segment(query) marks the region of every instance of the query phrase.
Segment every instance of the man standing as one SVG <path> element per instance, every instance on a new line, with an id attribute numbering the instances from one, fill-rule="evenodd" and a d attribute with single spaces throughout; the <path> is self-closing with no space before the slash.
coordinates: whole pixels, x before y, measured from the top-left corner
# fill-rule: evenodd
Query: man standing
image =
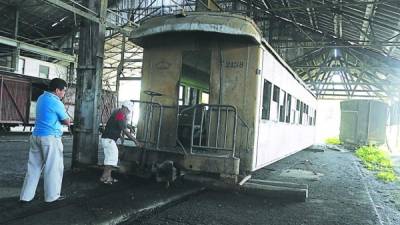
<path id="1" fill-rule="evenodd" d="M 69 126 L 70 120 L 67 114 L 64 106 L 61 100 L 65 94 L 67 84 L 63 79 L 55 78 L 49 83 L 49 92 L 45 91 L 38 99 L 36 107 L 36 118 L 34 130 L 30 138 L 29 160 L 28 161 L 26 174 L 20 197 L 21 202 L 30 202 L 34 197 L 41 173 L 43 170 L 44 182 L 44 202 L 51 202 L 64 199 L 64 197 L 60 195 L 62 183 L 64 165 L 63 162 L 63 145 L 61 139 L 62 133 L 62 124 Z"/>
<path id="2" fill-rule="evenodd" d="M 103 149 L 104 153 L 104 170 L 102 175 L 100 181 L 106 184 L 112 184 L 118 181 L 113 178 L 111 174 L 113 167 L 116 167 L 118 162 L 118 148 L 116 144 L 116 141 L 125 134 L 138 146 L 142 146 L 132 135 L 127 128 L 127 118 L 133 107 L 133 103 L 129 101 L 125 101 L 122 105 L 122 107 L 118 109 L 113 112 L 108 120 L 104 131 L 102 135 L 101 141 L 101 145 Z"/>

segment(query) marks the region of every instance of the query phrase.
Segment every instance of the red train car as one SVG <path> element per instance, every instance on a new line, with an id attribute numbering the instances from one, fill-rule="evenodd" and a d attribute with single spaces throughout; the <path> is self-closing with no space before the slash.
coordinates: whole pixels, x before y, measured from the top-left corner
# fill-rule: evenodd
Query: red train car
<path id="1" fill-rule="evenodd" d="M 33 126 L 35 121 L 35 116 L 36 102 L 38 98 L 48 86 L 50 80 L 1 71 L 0 74 L 0 131 L 10 131 L 10 127 L 21 126 Z M 105 123 L 112 111 L 116 106 L 116 93 L 109 91 L 103 91 L 101 107 L 101 123 Z M 69 115 L 73 118 L 74 114 L 75 92 L 75 86 L 71 85 L 67 90 L 67 92 L 63 101 Z"/>

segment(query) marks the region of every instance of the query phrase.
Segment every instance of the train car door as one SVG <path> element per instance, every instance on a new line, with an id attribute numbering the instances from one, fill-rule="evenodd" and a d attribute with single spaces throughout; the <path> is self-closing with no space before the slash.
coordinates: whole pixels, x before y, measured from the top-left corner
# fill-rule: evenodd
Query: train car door
<path id="1" fill-rule="evenodd" d="M 179 81 L 178 102 L 179 112 L 194 105 L 204 103 L 208 103 L 210 82 L 211 54 L 211 50 L 197 50 L 193 51 L 182 51 L 182 64 L 181 75 Z M 179 119 L 178 134 L 179 139 L 186 148 L 190 143 L 190 131 L 192 124 L 192 114 L 183 114 L 179 113 L 180 115 Z"/>

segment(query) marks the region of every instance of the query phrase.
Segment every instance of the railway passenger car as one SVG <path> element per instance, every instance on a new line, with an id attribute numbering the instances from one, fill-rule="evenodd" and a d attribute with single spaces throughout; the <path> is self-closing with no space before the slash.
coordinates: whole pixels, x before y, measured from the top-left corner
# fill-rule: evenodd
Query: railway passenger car
<path id="1" fill-rule="evenodd" d="M 9 72 L 1 71 L 0 74 L 0 131 L 10 131 L 10 127 L 21 126 L 33 126 L 35 121 L 35 116 L 36 102 L 38 98 L 48 86 L 50 80 L 46 79 L 18 74 Z M 114 92 L 104 91 L 102 96 L 101 111 L 101 123 L 105 123 L 111 113 L 112 109 L 116 107 L 116 96 Z M 74 114 L 75 94 L 75 86 L 71 85 L 68 89 L 63 100 L 65 106 L 68 114 L 73 118 Z"/>
<path id="2" fill-rule="evenodd" d="M 295 73 L 279 56 L 263 38 L 255 23 L 247 17 L 231 14 L 211 12 L 206 12 L 172 16 L 166 16 L 149 19 L 137 29 L 133 31 L 130 40 L 144 48 L 141 95 L 140 101 L 133 101 L 141 106 L 137 134 L 137 138 L 146 144 L 143 151 L 126 151 L 122 159 L 127 166 L 131 162 L 138 162 L 143 168 L 152 168 L 167 161 L 172 162 L 177 168 L 191 172 L 213 174 L 217 174 L 225 178 L 232 178 L 236 181 L 243 176 L 303 149 L 313 144 L 314 138 L 316 111 L 316 99 L 313 94 Z"/>

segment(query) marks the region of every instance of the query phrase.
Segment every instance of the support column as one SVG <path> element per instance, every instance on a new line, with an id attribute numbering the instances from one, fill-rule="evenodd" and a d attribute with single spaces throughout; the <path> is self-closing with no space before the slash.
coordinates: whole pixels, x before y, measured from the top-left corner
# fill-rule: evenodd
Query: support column
<path id="1" fill-rule="evenodd" d="M 252 17 L 254 13 L 253 12 L 253 0 L 248 0 L 247 9 L 247 13 L 245 14 L 249 17 Z"/>
<path id="2" fill-rule="evenodd" d="M 18 66 L 19 60 L 20 50 L 19 45 L 12 50 L 11 63 L 11 67 L 13 72 L 15 72 L 18 70 Z M 15 8 L 15 15 L 14 19 L 15 23 L 13 37 L 16 41 L 17 39 L 18 32 L 19 26 L 19 9 L 17 8 Z"/>
<path id="3" fill-rule="evenodd" d="M 196 11 L 221 11 L 221 9 L 218 5 L 214 0 L 196 0 Z"/>
<path id="4" fill-rule="evenodd" d="M 98 13 L 100 17 L 100 23 L 93 22 L 86 19 L 82 18 L 80 33 L 78 66 L 77 71 L 77 83 L 75 104 L 73 150 L 72 168 L 76 168 L 85 165 L 92 165 L 97 163 L 98 153 L 99 128 L 100 114 L 99 112 L 101 96 L 104 52 L 105 31 L 106 27 L 105 23 L 108 0 L 87 0 L 88 8 L 93 11 Z"/>
<path id="5" fill-rule="evenodd" d="M 69 64 L 67 78 L 67 82 L 70 83 L 74 83 L 75 81 L 75 63 L 77 62 L 70 62 Z M 75 54 L 74 47 L 76 33 L 74 30 L 71 35 L 70 42 L 70 51 L 69 51 L 71 55 L 73 55 Z"/>
<path id="6" fill-rule="evenodd" d="M 125 51 L 126 41 L 126 37 L 123 33 L 122 35 L 122 39 L 121 54 L 120 62 L 117 69 L 116 85 L 117 101 L 118 104 L 119 100 L 119 96 L 120 82 L 122 75 L 124 67 L 125 61 Z"/>

